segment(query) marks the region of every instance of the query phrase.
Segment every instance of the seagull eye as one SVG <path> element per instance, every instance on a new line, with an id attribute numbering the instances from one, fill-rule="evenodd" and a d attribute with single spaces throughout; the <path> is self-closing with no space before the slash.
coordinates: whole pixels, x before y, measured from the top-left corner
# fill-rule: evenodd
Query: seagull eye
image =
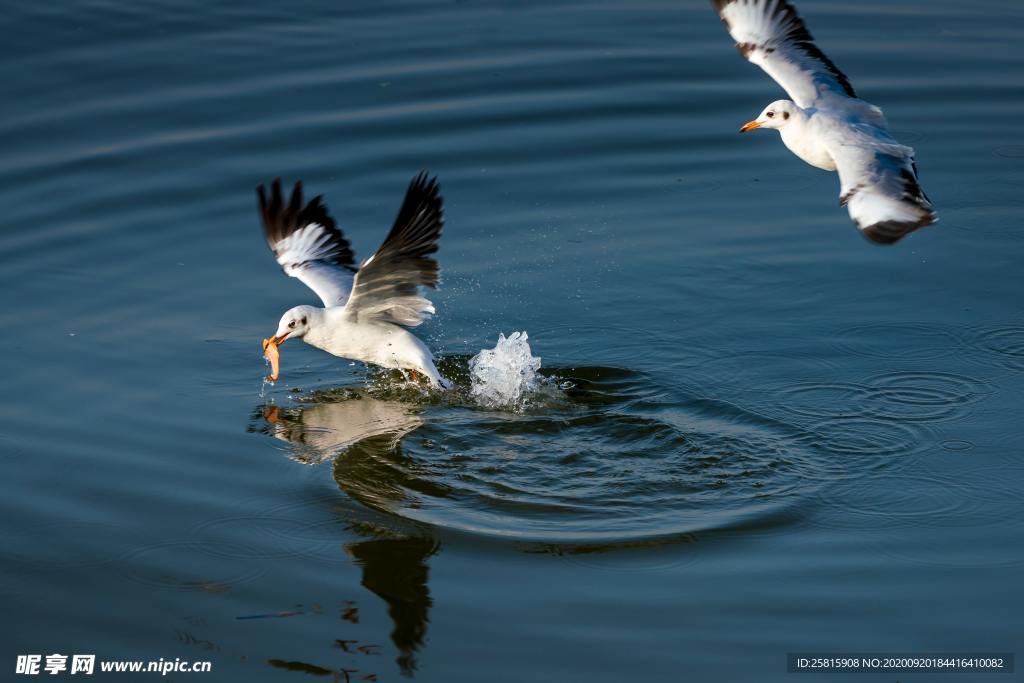
<path id="1" fill-rule="evenodd" d="M 770 111 L 766 113 L 766 116 L 769 118 L 773 118 L 775 115 L 776 114 L 772 111 Z"/>
<path id="2" fill-rule="evenodd" d="M 294 328 L 296 325 L 296 321 L 294 320 L 289 323 L 289 328 Z"/>

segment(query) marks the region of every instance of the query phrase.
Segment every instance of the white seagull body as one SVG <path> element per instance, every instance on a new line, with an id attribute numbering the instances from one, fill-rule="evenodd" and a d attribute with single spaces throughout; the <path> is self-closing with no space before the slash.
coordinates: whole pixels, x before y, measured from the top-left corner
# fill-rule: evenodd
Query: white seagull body
<path id="1" fill-rule="evenodd" d="M 931 204 L 918 182 L 913 149 L 898 143 L 890 134 L 882 110 L 857 97 L 848 79 L 818 47 L 792 5 L 786 0 L 711 0 L 742 55 L 768 73 L 793 99 L 773 102 L 756 119 L 741 127 L 741 133 L 757 128 L 778 128 L 785 145 L 798 157 L 816 167 L 840 174 L 840 204 L 847 206 L 851 219 L 867 239 L 878 244 L 892 244 L 912 231 L 938 221 Z"/>
<path id="2" fill-rule="evenodd" d="M 320 297 L 325 307 L 297 306 L 284 313 L 272 342 L 278 344 L 289 338 L 297 338 L 334 355 L 389 368 L 422 373 L 434 387 L 445 387 L 449 384 L 437 371 L 430 350 L 405 327 L 416 327 L 436 311 L 430 301 L 420 295 L 418 287 L 437 287 L 438 263 L 430 255 L 437 251 L 443 223 L 442 201 L 436 180 L 421 172 L 410 184 L 395 223 L 380 248 L 357 269 L 351 247 L 317 196 L 304 205 L 301 182 L 296 183 L 288 203 L 284 202 L 279 179 L 273 182 L 269 200 L 262 185 L 257 189 L 261 219 L 267 242 L 285 273 L 302 281 Z"/>

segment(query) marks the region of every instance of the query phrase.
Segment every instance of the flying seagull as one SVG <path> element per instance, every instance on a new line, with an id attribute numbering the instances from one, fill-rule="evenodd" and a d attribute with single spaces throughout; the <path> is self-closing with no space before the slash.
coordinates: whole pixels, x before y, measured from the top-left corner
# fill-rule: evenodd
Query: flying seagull
<path id="1" fill-rule="evenodd" d="M 846 205 L 852 220 L 868 240 L 878 244 L 893 244 L 909 233 L 938 220 L 918 180 L 913 148 L 899 144 L 890 134 L 882 110 L 858 97 L 848 79 L 818 47 L 792 4 L 786 0 L 711 0 L 742 56 L 760 67 L 782 87 L 793 100 L 779 100 L 768 105 L 757 118 L 745 124 L 739 132 L 762 128 L 778 129 L 783 142 L 796 156 L 813 166 L 838 173 L 840 180 L 840 205 Z"/>
<path id="2" fill-rule="evenodd" d="M 287 339 L 298 338 L 333 355 L 400 370 L 423 374 L 435 388 L 450 385 L 437 371 L 430 350 L 406 328 L 418 326 L 436 311 L 431 302 L 419 294 L 419 286 L 435 288 L 438 280 L 438 264 L 432 256 L 437 250 L 443 224 L 442 200 L 436 179 L 421 171 L 410 184 L 395 222 L 380 248 L 356 269 L 353 250 L 318 195 L 304 204 L 301 181 L 297 182 L 286 204 L 279 179 L 273 181 L 269 199 L 262 185 L 257 188 L 260 215 L 267 243 L 286 274 L 299 279 L 318 295 L 325 307 L 303 305 L 292 308 L 282 315 L 276 334 L 263 345 L 275 348 Z"/>

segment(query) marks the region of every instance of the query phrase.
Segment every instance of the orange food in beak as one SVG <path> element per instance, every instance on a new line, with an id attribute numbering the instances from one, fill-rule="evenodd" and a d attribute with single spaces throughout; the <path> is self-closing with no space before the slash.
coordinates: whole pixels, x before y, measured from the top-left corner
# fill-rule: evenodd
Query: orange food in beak
<path id="1" fill-rule="evenodd" d="M 762 124 L 755 120 L 746 123 L 740 128 L 739 132 L 744 133 L 757 128 L 761 127 Z"/>
<path id="2" fill-rule="evenodd" d="M 264 339 L 262 343 L 263 344 L 264 356 L 271 364 L 272 373 L 267 378 L 268 381 L 278 381 L 280 374 L 280 356 L 277 338 L 273 337 L 268 339 Z"/>

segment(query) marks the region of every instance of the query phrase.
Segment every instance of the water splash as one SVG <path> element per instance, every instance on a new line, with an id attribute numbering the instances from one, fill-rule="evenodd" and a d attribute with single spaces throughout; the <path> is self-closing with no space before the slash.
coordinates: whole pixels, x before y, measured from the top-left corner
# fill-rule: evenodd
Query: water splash
<path id="1" fill-rule="evenodd" d="M 544 387 L 546 379 L 539 374 L 542 359 L 531 354 L 527 332 L 514 332 L 507 337 L 500 333 L 497 344 L 493 349 L 483 349 L 469 361 L 469 365 L 472 385 L 470 393 L 474 400 L 483 407 L 494 409 L 500 408 L 521 411 L 527 406 L 531 395 Z"/>
<path id="2" fill-rule="evenodd" d="M 259 393 L 259 398 L 264 399 L 267 397 L 268 387 L 272 389 L 275 385 L 275 382 L 271 381 L 264 377 L 262 381 Z"/>

